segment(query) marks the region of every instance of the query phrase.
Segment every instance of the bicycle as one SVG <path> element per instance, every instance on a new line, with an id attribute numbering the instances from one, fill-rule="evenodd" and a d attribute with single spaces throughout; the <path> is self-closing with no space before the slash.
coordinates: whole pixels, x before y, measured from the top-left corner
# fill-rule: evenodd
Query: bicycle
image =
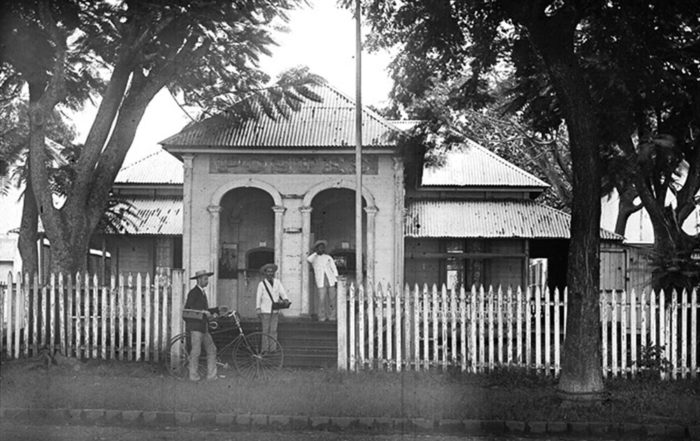
<path id="1" fill-rule="evenodd" d="M 229 368 L 229 364 L 223 360 L 230 360 L 239 374 L 251 378 L 263 378 L 282 368 L 284 359 L 283 348 L 275 338 L 265 332 L 254 332 L 247 334 L 243 331 L 238 313 L 233 312 L 209 321 L 209 331 L 217 348 L 217 367 Z M 169 375 L 181 379 L 187 379 L 189 375 L 188 369 L 191 340 L 188 332 L 183 332 L 171 338 L 163 352 L 163 358 L 164 368 Z M 202 351 L 198 366 L 200 377 L 206 377 L 206 354 Z M 239 334 L 232 339 L 223 337 L 223 335 L 232 332 Z"/>

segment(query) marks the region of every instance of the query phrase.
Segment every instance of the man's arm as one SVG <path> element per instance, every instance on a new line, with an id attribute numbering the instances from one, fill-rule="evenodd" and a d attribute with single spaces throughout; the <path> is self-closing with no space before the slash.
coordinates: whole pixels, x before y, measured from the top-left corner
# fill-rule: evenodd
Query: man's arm
<path id="1" fill-rule="evenodd" d="M 307 258 L 307 260 L 308 262 L 313 264 L 317 257 L 317 254 L 314 250 Z"/>

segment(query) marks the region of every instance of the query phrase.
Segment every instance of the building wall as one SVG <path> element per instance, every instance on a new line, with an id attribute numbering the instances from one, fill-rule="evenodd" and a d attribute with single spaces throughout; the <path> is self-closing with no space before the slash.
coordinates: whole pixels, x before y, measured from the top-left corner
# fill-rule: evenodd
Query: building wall
<path id="1" fill-rule="evenodd" d="M 288 315 L 298 315 L 302 313 L 302 271 L 309 267 L 304 258 L 309 253 L 304 238 L 302 210 L 312 194 L 317 194 L 326 189 L 354 187 L 354 173 L 335 174 L 321 173 L 292 174 L 288 173 L 259 173 L 254 168 L 245 173 L 228 173 L 214 170 L 211 156 L 207 154 L 197 154 L 192 159 L 191 185 L 188 191 L 188 172 L 185 170 L 185 200 L 191 199 L 191 224 L 185 226 L 184 232 L 191 231 L 189 262 L 182 263 L 193 272 L 199 268 L 213 268 L 217 266 L 212 257 L 211 240 L 222 240 L 215 237 L 217 232 L 212 230 L 212 218 L 220 214 L 212 214 L 209 206 L 218 206 L 222 201 L 213 195 L 225 194 L 226 190 L 243 186 L 262 188 L 273 196 L 273 200 L 279 200 L 283 211 L 281 218 L 281 270 L 278 275 L 289 292 L 293 305 Z M 401 214 L 395 212 L 395 199 L 399 194 L 395 184 L 395 168 L 392 154 L 376 155 L 376 174 L 363 174 L 363 186 L 370 202 L 377 207 L 375 223 L 375 246 L 376 254 L 373 262 L 375 270 L 375 282 L 394 282 L 395 240 L 396 216 Z M 216 303 L 234 304 L 233 292 L 222 292 L 230 289 L 216 281 Z M 294 162 L 293 155 L 286 155 L 290 162 Z M 261 154 L 262 162 L 266 157 Z"/>
<path id="2" fill-rule="evenodd" d="M 524 257 L 518 257 L 513 255 L 525 255 L 525 241 L 521 239 L 492 239 L 470 238 L 466 239 L 446 238 L 406 238 L 405 273 L 406 282 L 410 285 L 437 284 L 447 284 L 449 289 L 452 280 L 457 276 L 460 286 L 470 287 L 472 284 L 499 287 L 518 286 L 525 287 Z M 478 258 L 459 256 L 451 257 L 450 252 L 483 253 L 488 255 Z"/>

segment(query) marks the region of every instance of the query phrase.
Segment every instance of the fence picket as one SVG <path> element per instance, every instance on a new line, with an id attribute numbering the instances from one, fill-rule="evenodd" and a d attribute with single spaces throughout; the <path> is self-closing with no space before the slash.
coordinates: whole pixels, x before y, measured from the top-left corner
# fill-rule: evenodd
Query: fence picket
<path id="1" fill-rule="evenodd" d="M 690 372 L 691 378 L 696 379 L 698 367 L 697 363 L 698 343 L 698 337 L 697 333 L 698 323 L 698 317 L 697 312 L 698 308 L 697 295 L 697 289 L 693 287 L 691 295 L 691 336 L 690 341 L 691 345 L 690 350 Z"/>
<path id="2" fill-rule="evenodd" d="M 6 303 L 11 306 L 11 303 L 8 298 L 8 291 L 0 288 L 0 359 L 2 359 L 6 348 L 4 347 L 3 340 L 5 336 L 5 328 L 2 324 L 6 323 L 5 315 L 8 310 Z M 11 276 L 8 276 L 9 281 Z M 9 328 L 8 333 L 9 335 Z M 9 352 L 8 357 L 9 359 Z M 36 335 L 36 333 L 33 334 Z"/>
<path id="3" fill-rule="evenodd" d="M 101 331 L 100 335 L 101 339 L 100 345 L 101 349 L 101 359 L 106 360 L 107 358 L 107 326 L 108 304 L 108 299 L 107 295 L 108 291 L 106 284 L 101 287 L 101 299 L 100 303 L 101 307 L 101 325 L 100 323 Z"/>
<path id="4" fill-rule="evenodd" d="M 386 319 L 386 356 L 383 357 L 384 365 L 387 370 L 391 370 L 392 363 L 391 363 L 393 351 L 392 330 L 393 329 L 392 322 L 392 295 L 391 286 L 387 285 L 384 292 L 383 301 L 386 302 L 385 312 L 386 316 L 385 321 Z"/>
<path id="5" fill-rule="evenodd" d="M 144 322 L 144 352 L 143 356 L 145 361 L 150 361 L 151 345 L 151 325 L 152 321 L 151 310 L 151 291 L 150 287 L 151 285 L 150 274 L 146 273 L 145 285 L 146 289 L 143 293 Z"/>
<path id="6" fill-rule="evenodd" d="M 670 362 L 671 360 L 671 378 L 675 380 L 678 367 L 678 343 L 677 339 L 678 321 L 678 294 L 676 289 L 672 290 L 671 311 L 671 325 L 670 323 L 671 333 L 669 345 L 671 353 Z"/>
<path id="7" fill-rule="evenodd" d="M 438 335 L 439 337 L 438 328 L 438 295 L 437 286 L 433 284 L 431 296 L 431 308 L 432 330 L 432 362 L 433 366 L 437 367 L 439 366 L 438 341 Z"/>
<path id="8" fill-rule="evenodd" d="M 640 351 L 644 351 L 646 349 L 647 341 L 647 324 L 648 322 L 647 315 L 649 311 L 646 299 L 646 293 L 643 289 L 640 294 Z M 639 370 L 639 366 L 637 366 L 637 370 Z"/>
<path id="9" fill-rule="evenodd" d="M 531 323 L 532 319 L 534 303 L 533 302 L 532 295 L 533 293 L 530 287 L 527 287 L 526 291 L 525 310 L 524 316 L 525 322 L 525 364 L 528 369 L 533 368 L 533 363 L 531 345 L 532 341 L 531 332 L 532 327 Z"/>
<path id="10" fill-rule="evenodd" d="M 427 284 L 424 284 L 423 289 L 422 313 L 423 319 L 422 321 L 423 325 L 423 353 L 422 358 L 424 369 L 428 370 L 429 366 L 429 330 L 428 309 L 429 301 L 428 292 L 428 288 Z"/>
<path id="11" fill-rule="evenodd" d="M 485 369 L 486 365 L 486 312 L 485 291 L 483 286 L 480 286 L 478 303 L 479 339 L 478 365 L 478 371 L 481 372 Z"/>
<path id="12" fill-rule="evenodd" d="M 33 278 L 33 284 L 30 290 L 30 296 L 32 308 L 31 317 L 31 322 L 33 353 L 36 357 L 39 353 L 38 327 L 39 313 L 39 291 L 38 276 L 36 273 Z M 0 346 L 2 343 L 2 334 L 0 331 Z M 70 333 L 68 337 L 70 344 Z M 1 313 L 0 317 L 2 317 Z"/>
<path id="13" fill-rule="evenodd" d="M 118 316 L 117 320 L 118 328 L 118 360 L 124 360 L 125 352 L 125 338 L 126 334 L 124 329 L 125 327 L 125 303 L 126 291 L 124 283 L 124 278 L 122 274 L 119 275 L 118 292 L 118 296 L 117 300 L 118 306 Z"/>
<path id="14" fill-rule="evenodd" d="M 419 294 L 420 292 L 418 285 L 415 283 L 414 289 L 413 316 L 414 340 L 414 370 L 419 371 L 421 366 L 421 359 L 420 355 L 421 343 L 420 334 L 421 326 L 420 315 L 421 317 L 420 298 Z"/>
<path id="15" fill-rule="evenodd" d="M 376 318 L 375 301 L 375 295 L 374 291 L 369 293 L 365 293 L 365 297 L 367 300 L 367 315 L 368 327 L 367 329 L 369 338 L 368 339 L 368 363 L 369 369 L 375 369 L 377 356 L 376 357 L 375 337 L 375 325 L 377 317 Z"/>
<path id="16" fill-rule="evenodd" d="M 475 285 L 472 285 L 470 293 L 470 359 L 472 368 L 470 372 L 475 373 L 478 371 L 477 342 L 477 294 Z"/>
<path id="17" fill-rule="evenodd" d="M 516 364 L 522 365 L 524 360 L 523 359 L 523 338 L 522 333 L 523 317 L 523 305 L 522 290 L 519 286 L 516 293 L 516 337 L 517 341 L 516 348 Z"/>
<path id="18" fill-rule="evenodd" d="M 544 357 L 545 375 L 551 375 L 551 331 L 550 327 L 551 311 L 550 291 L 548 287 L 545 287 L 543 291 L 544 299 L 544 345 L 543 349 L 544 353 Z"/>
<path id="19" fill-rule="evenodd" d="M 665 299 L 665 295 L 664 290 L 660 290 L 658 306 L 659 310 L 658 319 L 659 320 L 658 327 L 659 332 L 658 343 L 663 349 L 663 355 L 668 361 L 670 358 L 670 350 L 666 336 L 666 320 Z M 666 374 L 663 370 L 660 375 L 664 379 L 666 378 Z"/>
<path id="20" fill-rule="evenodd" d="M 365 366 L 366 361 L 365 352 L 365 302 L 366 296 L 368 293 L 361 289 L 358 293 L 357 325 L 358 333 L 358 350 L 359 366 L 363 369 Z M 367 338 L 371 338 L 371 334 Z"/>
<path id="21" fill-rule="evenodd" d="M 450 324 L 450 340 L 451 344 L 449 361 L 451 364 L 455 364 L 457 357 L 457 314 L 459 310 L 456 301 L 456 294 L 454 286 L 450 290 L 449 306 Z"/>
<path id="22" fill-rule="evenodd" d="M 506 362 L 510 367 L 513 363 L 513 298 L 513 294 L 512 287 L 508 286 L 507 294 L 506 307 L 507 305 L 506 314 L 507 338 L 507 350 Z"/>
<path id="23" fill-rule="evenodd" d="M 55 279 L 53 276 L 51 279 L 51 285 L 49 301 L 49 312 L 50 310 L 49 319 L 48 346 L 49 353 L 52 354 L 55 352 L 55 341 L 56 319 L 56 288 Z"/>
<path id="24" fill-rule="evenodd" d="M 163 285 L 160 277 L 154 275 L 153 284 L 153 326 L 153 358 L 154 362 L 158 363 L 160 359 L 160 351 L 162 350 L 160 334 L 160 325 L 159 321 L 160 315 L 160 296 L 163 289 Z"/>
<path id="25" fill-rule="evenodd" d="M 136 273 L 136 290 L 134 302 L 136 317 L 136 335 L 134 351 L 135 351 L 134 357 L 136 361 L 140 361 L 141 357 L 142 345 L 141 345 L 143 334 L 143 326 L 142 321 L 143 317 L 142 292 L 142 280 L 141 273 Z"/>
<path id="26" fill-rule="evenodd" d="M 60 273 L 58 283 L 58 328 L 59 350 L 61 354 L 66 355 L 66 343 L 65 339 L 66 333 L 65 329 L 66 327 L 66 323 L 68 318 L 65 310 L 64 303 L 65 290 L 64 279 L 63 274 Z"/>
<path id="27" fill-rule="evenodd" d="M 384 354 L 384 331 L 383 327 L 384 315 L 384 296 L 381 287 L 380 285 L 374 295 L 374 299 L 376 306 L 377 320 L 376 324 L 377 332 L 377 357 L 376 355 L 377 368 L 383 368 Z"/>
<path id="28" fill-rule="evenodd" d="M 91 324 L 90 317 L 90 280 L 89 275 L 85 272 L 82 282 L 84 295 L 82 304 L 83 308 L 82 314 L 83 318 L 82 324 L 83 324 L 84 347 L 83 352 L 85 358 L 89 358 L 91 346 L 90 335 Z"/>
<path id="29" fill-rule="evenodd" d="M 627 299 L 627 292 L 622 290 L 620 300 L 621 305 L 620 314 L 620 338 L 620 371 L 622 376 L 626 376 L 627 366 L 628 338 L 627 340 L 628 330 L 628 315 L 629 311 Z"/>
<path id="30" fill-rule="evenodd" d="M 632 377 L 636 376 L 637 360 L 637 324 L 638 310 L 637 312 L 638 305 L 636 293 L 634 289 L 629 293 L 630 311 L 630 316 L 629 320 L 630 326 L 629 344 L 630 346 L 630 372 Z"/>
<path id="31" fill-rule="evenodd" d="M 600 310 L 601 320 L 600 318 L 602 335 L 601 347 L 602 369 L 603 378 L 607 378 L 609 372 L 608 353 L 608 332 L 609 324 L 608 317 L 612 317 L 612 308 L 608 308 L 608 303 L 606 295 L 603 293 L 599 299 Z"/>
<path id="32" fill-rule="evenodd" d="M 539 372 L 542 367 L 542 334 L 541 330 L 542 326 L 542 320 L 541 291 L 539 287 L 536 287 L 535 290 L 535 369 Z"/>
<path id="33" fill-rule="evenodd" d="M 447 289 L 445 284 L 442 284 L 438 318 L 439 323 L 441 343 L 439 346 L 441 349 L 441 355 L 440 360 L 443 371 L 447 369 L 447 354 L 448 350 L 447 339 L 447 328 L 448 324 L 447 309 Z M 437 335 L 435 344 L 437 351 L 438 346 L 437 341 Z"/>
<path id="34" fill-rule="evenodd" d="M 619 306 L 617 298 L 617 293 L 614 289 L 611 294 L 612 295 L 611 302 L 612 309 L 611 320 L 612 327 L 611 332 L 611 344 L 612 364 L 611 362 L 612 372 L 613 376 L 617 376 L 619 372 L 618 355 L 618 328 Z"/>
<path id="35" fill-rule="evenodd" d="M 5 314 L 6 326 L 7 333 L 5 337 L 5 349 L 8 357 L 13 357 L 13 323 L 15 302 L 14 295 L 13 274 L 10 272 L 8 276 L 7 293 L 7 306 Z"/>
<path id="36" fill-rule="evenodd" d="M 114 360 L 117 356 L 116 349 L 117 351 L 117 336 L 116 332 L 118 319 L 116 307 L 117 303 L 117 291 L 115 274 L 110 276 L 109 308 L 109 359 Z"/>
<path id="37" fill-rule="evenodd" d="M 560 356 L 561 353 L 560 348 L 561 341 L 560 314 L 561 314 L 560 309 L 561 306 L 560 301 L 560 295 L 559 288 L 555 286 L 554 293 L 554 326 L 553 324 L 554 332 L 554 375 L 558 376 L 560 372 L 561 359 Z"/>
<path id="38" fill-rule="evenodd" d="M 390 292 L 394 293 L 393 299 L 395 303 L 394 312 L 395 310 L 395 319 L 394 317 L 395 329 L 394 333 L 395 339 L 395 346 L 396 350 L 395 361 L 396 371 L 398 372 L 402 370 L 402 346 L 401 334 L 402 326 L 401 295 L 400 286 L 396 286 L 392 292 L 390 285 Z"/>
<path id="39" fill-rule="evenodd" d="M 405 285 L 403 295 L 403 312 L 402 317 L 404 326 L 403 335 L 404 351 L 403 349 L 404 361 L 404 370 L 411 370 L 411 359 L 413 352 L 413 348 L 412 343 L 414 343 L 413 336 L 412 325 L 414 316 L 413 313 L 412 305 L 411 305 L 413 298 L 407 285 Z"/>
<path id="40" fill-rule="evenodd" d="M 349 355 L 350 371 L 356 371 L 357 369 L 355 353 L 355 321 L 355 285 L 351 283 L 349 293 L 349 303 L 351 306 L 348 316 L 349 332 Z"/>
<path id="41" fill-rule="evenodd" d="M 679 374 L 683 377 L 687 377 L 687 339 L 688 321 L 687 309 L 688 305 L 687 300 L 687 291 L 684 289 L 681 294 L 680 310 L 681 316 L 681 325 L 680 330 L 681 334 L 680 339 L 680 370 Z"/>
<path id="42" fill-rule="evenodd" d="M 503 296 L 502 287 L 499 285 L 497 293 L 496 306 L 496 322 L 497 344 L 495 348 L 497 352 L 496 357 L 499 365 L 503 364 L 504 337 L 503 330 Z"/>
<path id="43" fill-rule="evenodd" d="M 100 317 L 99 316 L 99 286 L 97 274 L 94 273 L 92 283 L 92 301 L 90 311 L 92 329 L 91 340 L 92 358 L 95 359 L 98 357 L 98 329 Z"/>
<path id="44" fill-rule="evenodd" d="M 461 364 L 460 362 L 462 372 L 466 371 L 467 367 L 467 355 L 466 342 L 467 336 L 466 329 L 467 325 L 466 310 L 467 309 L 466 296 L 464 285 L 460 286 L 460 294 L 459 299 L 460 305 L 460 339 L 461 347 L 460 345 L 461 355 Z"/>

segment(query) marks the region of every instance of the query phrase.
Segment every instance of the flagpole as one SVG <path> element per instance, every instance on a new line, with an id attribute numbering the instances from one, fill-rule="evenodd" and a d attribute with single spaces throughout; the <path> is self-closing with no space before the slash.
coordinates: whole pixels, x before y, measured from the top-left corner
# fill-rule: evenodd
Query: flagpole
<path id="1" fill-rule="evenodd" d="M 362 105 L 361 82 L 361 0 L 355 0 L 356 38 L 356 106 L 355 129 L 355 170 L 356 178 L 355 201 L 355 209 L 356 277 L 356 284 L 358 287 L 363 285 L 363 243 L 362 206 Z"/>

